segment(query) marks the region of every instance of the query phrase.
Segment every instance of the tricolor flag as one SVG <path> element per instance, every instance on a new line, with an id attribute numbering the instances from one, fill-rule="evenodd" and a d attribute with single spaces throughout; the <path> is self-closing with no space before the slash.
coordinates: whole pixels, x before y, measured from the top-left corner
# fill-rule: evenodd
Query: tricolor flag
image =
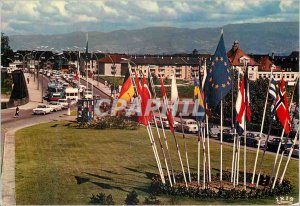
<path id="1" fill-rule="evenodd" d="M 121 99 L 122 100 L 126 100 L 124 101 L 129 102 L 133 96 L 134 94 L 134 89 L 130 75 L 129 68 L 125 76 L 124 80 L 119 96 L 119 100 Z M 119 107 L 120 105 L 119 101 L 116 106 Z"/>
<path id="2" fill-rule="evenodd" d="M 174 133 L 174 120 L 172 114 L 172 112 L 169 106 L 167 97 L 164 86 L 163 81 L 162 77 L 161 79 L 160 77 L 161 88 L 163 100 L 164 104 L 166 108 L 166 115 L 169 123 L 170 129 L 171 132 Z"/>
<path id="3" fill-rule="evenodd" d="M 280 85 L 280 89 L 277 95 L 276 100 L 275 106 L 274 108 L 276 111 L 277 116 L 280 121 L 280 122 L 284 129 L 285 134 L 287 134 L 289 133 L 291 129 L 290 124 L 291 121 L 289 111 L 288 103 L 286 94 L 285 89 L 285 83 L 284 79 L 282 79 Z"/>

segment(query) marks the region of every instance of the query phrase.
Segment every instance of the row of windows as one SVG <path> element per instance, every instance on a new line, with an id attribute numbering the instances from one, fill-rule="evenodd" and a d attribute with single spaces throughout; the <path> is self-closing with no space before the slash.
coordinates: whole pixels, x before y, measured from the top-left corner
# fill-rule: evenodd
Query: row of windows
<path id="1" fill-rule="evenodd" d="M 78 96 L 78 93 L 66 93 L 66 96 Z"/>
<path id="2" fill-rule="evenodd" d="M 274 78 L 282 78 L 282 77 L 287 79 L 291 79 L 289 78 L 294 79 L 295 77 L 295 75 L 293 74 L 283 74 L 281 77 L 281 74 L 274 74 Z M 271 74 L 259 74 L 259 78 L 270 78 L 271 76 Z M 253 78 L 253 74 L 249 74 L 249 77 L 250 79 Z"/>

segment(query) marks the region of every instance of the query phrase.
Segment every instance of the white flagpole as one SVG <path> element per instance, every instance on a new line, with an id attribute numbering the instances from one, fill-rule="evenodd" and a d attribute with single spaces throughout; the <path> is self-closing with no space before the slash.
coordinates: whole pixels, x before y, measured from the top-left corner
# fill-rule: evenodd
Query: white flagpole
<path id="1" fill-rule="evenodd" d="M 257 148 L 255 160 L 253 172 L 252 180 L 251 184 L 254 184 L 255 175 L 257 163 L 259 152 L 260 146 L 262 135 L 264 124 L 266 111 L 268 99 L 269 91 L 271 83 L 273 76 L 272 77 L 273 71 L 273 66 L 271 69 L 271 78 L 270 78 L 266 96 L 264 108 L 262 120 L 260 133 L 259 134 L 259 138 Z"/>
<path id="2" fill-rule="evenodd" d="M 222 184 L 222 177 L 223 163 L 222 165 L 223 157 L 223 144 L 222 146 L 223 142 L 223 100 L 221 100 L 221 126 L 220 131 L 221 129 L 220 134 L 220 187 L 224 186 Z"/>
<path id="3" fill-rule="evenodd" d="M 154 154 L 158 168 L 161 178 L 163 184 L 165 184 L 165 180 L 163 172 L 161 166 L 159 157 L 157 151 L 155 143 L 151 129 L 149 122 L 146 123 L 149 124 L 145 127 L 147 127 L 147 130 L 150 141 Z M 132 81 L 134 87 L 135 93 L 136 93 L 138 97 L 138 102 L 140 106 L 141 104 L 141 102 L 139 94 L 138 94 L 136 85 L 132 75 L 131 67 L 128 61 L 128 67 L 130 75 L 130 77 Z"/>
<path id="4" fill-rule="evenodd" d="M 88 57 L 88 53 L 86 52 L 85 56 L 86 54 L 85 59 L 86 57 L 86 66 L 85 64 L 86 68 L 86 87 L 87 91 L 89 87 L 88 86 L 88 67 L 87 63 Z M 86 33 L 86 39 L 88 43 L 88 33 Z M 87 50 L 87 48 L 85 49 Z"/>
<path id="5" fill-rule="evenodd" d="M 207 138 L 207 144 L 208 150 L 207 148 L 208 152 L 207 150 L 208 154 L 208 178 L 210 183 L 211 181 L 211 171 L 210 156 L 210 145 L 209 134 L 208 115 L 206 115 L 206 122 Z"/>
<path id="6" fill-rule="evenodd" d="M 238 137 L 238 150 L 237 165 L 237 179 L 236 183 L 238 186 L 239 182 L 239 172 L 240 158 L 240 148 L 241 146 L 240 141 L 240 137 Z"/>
<path id="7" fill-rule="evenodd" d="M 282 184 L 283 179 L 285 175 L 285 173 L 287 169 L 287 167 L 291 158 L 292 152 L 293 154 L 294 147 L 296 143 L 298 136 L 299 130 L 299 126 L 295 136 L 292 147 L 291 148 L 289 153 L 288 158 L 286 163 L 282 174 L 280 180 L 279 184 Z M 272 188 L 274 188 L 275 185 L 276 179 L 275 178 L 274 182 L 273 186 L 274 185 Z"/>
<path id="8" fill-rule="evenodd" d="M 238 138 L 235 133 L 235 137 L 236 141 L 235 144 L 236 144 L 235 148 L 234 163 L 234 169 L 233 173 L 234 171 L 233 180 L 233 184 L 234 188 L 235 188 L 237 180 L 236 177 L 237 170 L 237 166 L 238 150 Z"/>
<path id="9" fill-rule="evenodd" d="M 180 119 L 181 123 L 182 133 L 184 144 L 185 154 L 187 163 L 187 167 L 189 178 L 189 182 L 191 182 L 191 178 L 189 164 L 188 158 L 187 147 L 186 143 L 184 130 L 183 125 L 182 119 L 182 115 L 180 112 Z"/>
<path id="10" fill-rule="evenodd" d="M 153 136 L 150 125 L 148 125 L 147 126 L 148 135 L 150 140 L 150 141 L 154 154 L 157 164 L 158 168 L 162 181 L 163 184 L 165 184 L 165 180 L 163 172 L 161 167 L 160 160 L 158 155 L 157 150 L 154 139 L 153 140 Z M 149 122 L 147 123 L 149 124 Z"/>
<path id="11" fill-rule="evenodd" d="M 197 121 L 198 131 L 197 151 L 197 184 L 199 187 L 200 183 L 200 148 L 201 150 L 200 145 L 200 133 L 202 132 L 200 128 L 200 124 L 199 121 Z"/>
<path id="12" fill-rule="evenodd" d="M 173 167 L 170 153 L 168 146 L 168 144 L 165 132 L 161 114 L 160 110 L 158 108 L 159 119 L 160 117 L 160 122 L 162 123 L 161 126 L 163 134 L 165 144 L 168 155 L 168 158 L 170 163 L 172 175 L 174 184 L 176 184 L 175 176 Z M 156 99 L 156 95 L 155 88 L 152 77 L 150 69 L 150 67 L 148 67 L 148 74 L 150 78 L 150 83 L 154 94 L 154 98 Z"/>
<path id="13" fill-rule="evenodd" d="M 205 185 L 206 179 L 205 181 L 206 177 L 206 158 L 205 143 L 205 126 L 204 124 L 203 130 L 203 134 L 201 135 L 202 139 L 202 143 L 203 155 L 203 188 L 204 190 L 206 186 Z"/>
<path id="14" fill-rule="evenodd" d="M 284 151 L 282 151 L 281 158 L 280 158 L 278 166 L 275 177 L 273 182 L 272 189 L 274 189 L 276 181 L 277 181 L 278 174 L 280 169 L 280 167 L 283 157 Z"/>
<path id="15" fill-rule="evenodd" d="M 172 133 L 175 143 L 178 155 L 178 156 L 180 163 L 183 174 L 183 176 L 185 183 L 187 189 L 188 187 L 186 177 L 183 164 L 179 148 L 179 144 L 178 144 L 176 136 L 174 132 L 174 130 Z M 169 109 L 168 100 L 165 98 L 163 98 L 164 106 L 167 108 L 165 109 Z"/>

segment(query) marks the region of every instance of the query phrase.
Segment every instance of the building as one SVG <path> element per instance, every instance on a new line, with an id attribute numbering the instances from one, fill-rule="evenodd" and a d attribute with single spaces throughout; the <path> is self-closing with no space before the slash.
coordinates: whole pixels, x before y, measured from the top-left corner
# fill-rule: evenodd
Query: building
<path id="1" fill-rule="evenodd" d="M 299 64 L 299 59 L 297 63 L 297 57 L 287 57 L 283 59 L 277 58 L 277 62 L 281 61 L 283 67 L 275 65 L 274 54 L 271 58 L 269 55 L 248 55 L 244 52 L 242 50 L 239 46 L 239 42 L 235 41 L 233 45 L 231 50 L 227 52 L 228 58 L 233 68 L 238 71 L 243 71 L 247 65 L 248 72 L 248 76 L 249 80 L 255 81 L 260 78 L 271 78 L 271 70 L 273 70 L 273 76 L 275 81 L 280 81 L 282 78 L 291 86 L 295 84 L 298 76 L 299 76 L 299 66 L 297 72 L 297 66 L 294 65 Z M 295 56 L 295 53 L 290 54 Z"/>

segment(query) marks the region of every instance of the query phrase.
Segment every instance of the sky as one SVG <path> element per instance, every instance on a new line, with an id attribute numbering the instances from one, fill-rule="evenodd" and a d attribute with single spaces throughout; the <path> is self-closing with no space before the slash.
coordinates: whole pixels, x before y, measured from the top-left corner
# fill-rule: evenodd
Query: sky
<path id="1" fill-rule="evenodd" d="M 218 27 L 228 24 L 295 21 L 299 21 L 299 0 L 184 0 L 124 0 L 39 0 L 1 0 L 1 31 L 8 35 L 17 34 L 50 34 L 67 33 L 77 31 L 101 31 L 106 32 L 123 29 L 131 30 L 149 27 L 166 26 L 170 27 L 189 28 Z"/>

